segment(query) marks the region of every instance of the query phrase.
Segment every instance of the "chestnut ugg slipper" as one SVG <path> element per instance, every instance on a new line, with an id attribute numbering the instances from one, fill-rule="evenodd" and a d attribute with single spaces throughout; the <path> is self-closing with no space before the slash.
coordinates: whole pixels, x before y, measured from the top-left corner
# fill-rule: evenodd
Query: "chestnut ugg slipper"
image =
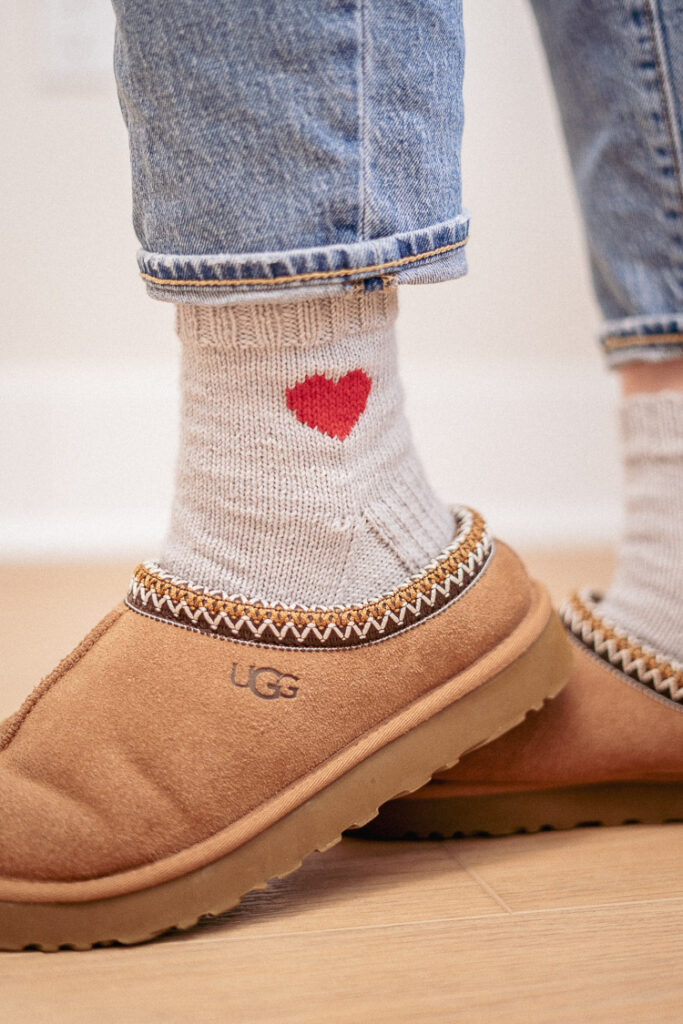
<path id="1" fill-rule="evenodd" d="M 424 784 L 434 771 L 455 762 L 463 752 L 503 732 L 563 686 L 571 667 L 569 646 L 544 589 L 529 580 L 518 558 L 505 545 L 490 540 L 480 515 L 460 508 L 455 540 L 437 561 L 382 600 L 347 608 L 311 609 L 251 604 L 190 586 L 147 564 L 136 570 L 126 602 L 112 611 L 33 693 L 0 734 L 0 949 L 90 947 L 94 944 L 139 942 L 230 908 L 247 891 L 295 869 L 306 854 L 333 845 L 345 828 L 367 822 L 385 800 Z"/>
<path id="2" fill-rule="evenodd" d="M 364 832 L 374 837 L 389 838 L 413 834 L 419 837 L 510 833 L 591 824 L 653 823 L 683 820 L 683 665 L 671 662 L 601 619 L 596 608 L 600 596 L 585 590 L 566 601 L 562 614 L 575 654 L 575 665 L 568 684 L 554 701 L 495 742 L 466 756 L 458 766 L 437 776 L 426 787 L 381 809 L 378 817 Z"/>

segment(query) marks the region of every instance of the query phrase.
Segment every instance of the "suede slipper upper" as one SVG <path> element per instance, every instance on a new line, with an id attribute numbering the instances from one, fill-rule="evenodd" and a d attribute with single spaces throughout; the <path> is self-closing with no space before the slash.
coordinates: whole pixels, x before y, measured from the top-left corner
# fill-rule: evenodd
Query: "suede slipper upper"
<path id="1" fill-rule="evenodd" d="M 462 752 L 510 727 L 564 684 L 570 669 L 569 647 L 544 590 L 530 581 L 517 557 L 504 544 L 491 542 L 480 515 L 459 508 L 454 542 L 434 563 L 388 596 L 358 607 L 317 609 L 268 607 L 193 587 L 148 564 L 136 570 L 126 602 L 111 612 L 5 723 L 0 738 L 0 948 L 87 948 L 96 943 L 141 941 L 173 927 L 189 927 L 200 915 L 225 911 L 246 891 L 296 867 L 305 854 L 332 844 L 346 827 L 366 822 L 384 800 L 422 785 L 436 769 L 455 762 Z"/>
<path id="2" fill-rule="evenodd" d="M 375 836 L 490 833 L 495 834 L 590 823 L 619 824 L 625 822 L 683 820 L 683 668 L 599 617 L 599 595 L 586 590 L 571 596 L 561 611 L 574 651 L 575 666 L 567 686 L 555 700 L 498 740 L 467 755 L 456 767 L 437 776 L 427 787 L 384 808 L 369 830 Z"/>

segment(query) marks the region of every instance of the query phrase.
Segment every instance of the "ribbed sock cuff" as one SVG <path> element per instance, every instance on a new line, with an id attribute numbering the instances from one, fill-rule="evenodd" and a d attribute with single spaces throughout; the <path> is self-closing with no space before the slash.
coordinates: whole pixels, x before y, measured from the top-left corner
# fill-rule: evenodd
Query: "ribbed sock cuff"
<path id="1" fill-rule="evenodd" d="M 386 330 L 396 320 L 398 309 L 397 290 L 388 289 L 361 294 L 335 295 L 301 301 L 270 303 L 248 303 L 220 306 L 208 306 L 181 304 L 176 307 L 176 330 L 184 343 L 214 347 L 251 348 L 310 348 L 332 343 L 348 335 L 367 335 Z"/>
<path id="2" fill-rule="evenodd" d="M 662 391 L 657 393 L 632 395 L 623 400 L 620 411 L 621 430 L 628 458 L 683 456 L 683 392 L 671 391 Z"/>

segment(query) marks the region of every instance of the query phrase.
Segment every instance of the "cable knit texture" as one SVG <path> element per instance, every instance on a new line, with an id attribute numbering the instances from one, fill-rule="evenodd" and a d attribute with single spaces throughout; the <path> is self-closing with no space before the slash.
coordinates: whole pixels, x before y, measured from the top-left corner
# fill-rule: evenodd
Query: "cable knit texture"
<path id="1" fill-rule="evenodd" d="M 635 395 L 624 400 L 621 410 L 622 437 L 624 446 L 626 515 L 624 536 L 620 547 L 617 568 L 612 585 L 598 609 L 603 618 L 647 644 L 668 658 L 683 662 L 683 393 L 664 391 L 659 393 Z"/>
<path id="2" fill-rule="evenodd" d="M 193 583 L 250 600 L 324 606 L 362 602 L 389 592 L 431 561 L 453 539 L 453 516 L 431 490 L 412 444 L 398 374 L 394 328 L 398 299 L 392 290 L 282 303 L 246 304 L 221 307 L 182 305 L 177 308 L 178 331 L 182 344 L 182 425 L 175 495 L 170 528 L 160 562 L 164 569 Z"/>

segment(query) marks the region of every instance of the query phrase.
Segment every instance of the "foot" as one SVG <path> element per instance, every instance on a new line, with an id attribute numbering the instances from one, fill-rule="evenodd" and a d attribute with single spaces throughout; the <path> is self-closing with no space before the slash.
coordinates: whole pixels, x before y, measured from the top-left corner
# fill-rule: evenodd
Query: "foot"
<path id="1" fill-rule="evenodd" d="M 228 909 L 247 891 L 295 869 L 306 854 L 333 844 L 345 828 L 367 822 L 385 800 L 423 785 L 435 770 L 454 763 L 463 752 L 502 732 L 563 685 L 572 664 L 568 645 L 543 589 L 529 580 L 519 560 L 504 544 L 490 542 L 482 517 L 463 508 L 456 511 L 456 537 L 438 559 L 383 599 L 362 605 L 309 608 L 251 603 L 192 586 L 147 564 L 136 570 L 126 602 L 113 610 L 5 723 L 0 738 L 0 949 L 87 947 L 98 944 L 139 942 Z"/>
<path id="2" fill-rule="evenodd" d="M 491 744 L 468 754 L 456 768 L 440 774 L 419 792 L 387 805 L 367 831 L 374 837 L 498 834 L 582 825 L 683 820 L 683 665 L 666 659 L 601 618 L 598 598 L 586 592 L 572 597 L 564 606 L 563 619 L 574 650 L 574 669 L 567 687 L 545 708 Z"/>

